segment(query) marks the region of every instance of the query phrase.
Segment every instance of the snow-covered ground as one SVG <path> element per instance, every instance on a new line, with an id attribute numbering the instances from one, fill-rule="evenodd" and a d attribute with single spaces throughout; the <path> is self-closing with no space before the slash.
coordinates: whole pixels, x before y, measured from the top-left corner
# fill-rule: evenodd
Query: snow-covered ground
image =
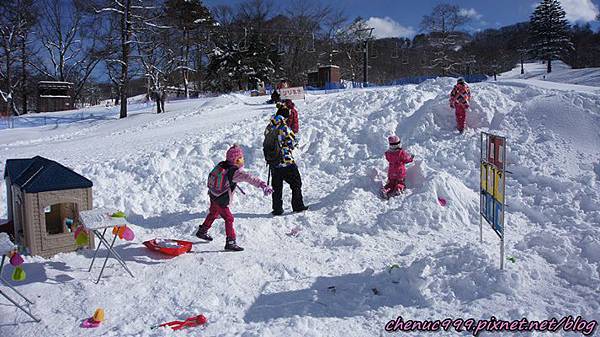
<path id="1" fill-rule="evenodd" d="M 27 280 L 15 286 L 37 302 L 30 308 L 44 320 L 37 324 L 0 297 L 0 337 L 9 336 L 275 336 L 390 336 L 383 328 L 391 319 L 430 320 L 453 318 L 541 320 L 571 315 L 600 320 L 600 93 L 549 89 L 526 82 L 472 84 L 474 100 L 468 119 L 469 131 L 458 136 L 446 98 L 454 80 L 445 78 L 414 85 L 374 89 L 358 89 L 327 95 L 310 95 L 299 104 L 301 145 L 297 155 L 308 212 L 272 218 L 270 199 L 249 186 L 232 207 L 239 244 L 247 249 L 240 253 L 223 253 L 224 224 L 218 219 L 211 231 L 216 240 L 211 243 L 198 242 L 192 235 L 205 216 L 208 203 L 205 184 L 207 174 L 231 143 L 238 142 L 245 148 L 247 170 L 267 179 L 262 153 L 263 131 L 274 108 L 260 103 L 265 99 L 231 95 L 170 103 L 165 114 L 155 115 L 154 108 L 137 102 L 128 118 L 118 121 L 116 108 L 90 107 L 83 114 L 97 117 L 64 123 L 0 130 L 0 160 L 41 155 L 71 167 L 94 181 L 94 205 L 125 210 L 136 234 L 135 242 L 118 242 L 118 250 L 137 277 L 131 278 L 113 260 L 98 286 L 87 271 L 92 252 L 61 254 L 50 259 L 26 257 Z M 513 173 L 507 180 L 506 254 L 516 262 L 506 262 L 504 272 L 499 269 L 499 238 L 485 225 L 483 243 L 479 243 L 479 131 L 489 131 L 509 137 L 509 170 Z M 389 201 L 380 200 L 375 194 L 385 171 L 386 135 L 400 134 L 405 148 L 415 155 L 415 163 L 409 165 L 408 193 Z M 149 251 L 140 242 L 156 237 L 189 239 L 195 242 L 193 252 L 170 260 Z M 207 328 L 176 332 L 148 329 L 152 325 L 201 313 L 208 316 Z M 99 329 L 83 331 L 78 325 L 98 307 L 105 308 L 107 320 Z M 6 204 L 0 203 L 0 218 L 6 218 Z M 289 212 L 289 193 L 286 189 L 284 203 Z M 444 208 L 437 201 L 439 196 L 449 201 Z M 75 115 L 82 112 L 64 112 L 55 115 Z M 558 333 L 562 336 L 581 336 L 577 333 Z M 482 336 L 508 334 L 483 332 Z M 299 228 L 297 236 L 287 234 Z"/>
<path id="2" fill-rule="evenodd" d="M 520 64 L 510 71 L 503 73 L 498 76 L 498 80 L 502 81 L 527 80 L 522 83 L 534 84 L 548 88 L 563 90 L 586 91 L 593 91 L 600 92 L 600 68 L 593 68 L 573 69 L 568 65 L 561 61 L 553 61 L 552 65 L 553 69 L 549 75 L 547 72 L 547 66 L 544 62 L 524 63 L 524 74 L 521 74 L 521 68 Z M 561 84 L 556 87 L 555 83 Z"/>

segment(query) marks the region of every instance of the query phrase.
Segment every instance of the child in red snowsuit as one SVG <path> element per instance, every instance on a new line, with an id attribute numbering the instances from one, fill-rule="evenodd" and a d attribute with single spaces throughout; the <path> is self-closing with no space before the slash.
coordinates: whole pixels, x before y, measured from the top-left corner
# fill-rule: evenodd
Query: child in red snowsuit
<path id="1" fill-rule="evenodd" d="M 228 179 L 229 188 L 223 193 L 219 195 L 214 195 L 209 187 L 210 206 L 208 214 L 202 225 L 199 228 L 196 234 L 197 237 L 211 242 L 213 239 L 207 232 L 211 227 L 213 222 L 220 216 L 225 220 L 226 234 L 226 241 L 225 250 L 240 251 L 244 249 L 236 244 L 236 234 L 233 226 L 234 218 L 229 208 L 229 205 L 233 198 L 233 194 L 237 186 L 237 183 L 246 182 L 256 187 L 261 188 L 266 196 L 273 194 L 273 189 L 260 179 L 246 172 L 242 169 L 244 164 L 244 157 L 242 148 L 237 145 L 234 145 L 228 149 L 226 156 L 226 161 L 221 162 L 217 165 L 225 170 L 226 174 L 222 179 Z"/>
<path id="2" fill-rule="evenodd" d="M 400 139 L 397 135 L 388 136 L 389 148 L 385 153 L 385 157 L 389 164 L 388 171 L 388 177 L 387 184 L 382 189 L 383 197 L 388 198 L 401 192 L 405 189 L 404 180 L 406 176 L 406 171 L 405 164 L 412 162 L 414 157 L 401 148 Z"/>
<path id="3" fill-rule="evenodd" d="M 299 129 L 298 112 L 295 105 L 292 100 L 288 99 L 287 98 L 284 102 L 285 106 L 289 109 L 290 113 L 286 123 L 292 130 L 296 135 L 299 133 Z"/>
<path id="4" fill-rule="evenodd" d="M 470 88 L 465 82 L 463 78 L 459 78 L 450 95 L 450 107 L 455 109 L 455 113 L 457 125 L 457 128 L 460 133 L 463 133 L 466 125 L 466 112 L 469 107 L 469 103 L 471 98 Z"/>

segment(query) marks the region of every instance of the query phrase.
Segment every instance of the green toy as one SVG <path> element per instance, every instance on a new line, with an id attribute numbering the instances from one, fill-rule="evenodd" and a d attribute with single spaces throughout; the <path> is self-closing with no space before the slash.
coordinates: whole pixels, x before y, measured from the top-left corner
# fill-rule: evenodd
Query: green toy
<path id="1" fill-rule="evenodd" d="M 111 216 L 111 217 L 116 218 L 126 218 L 126 214 L 125 213 L 121 211 L 118 211 L 114 213 Z"/>
<path id="2" fill-rule="evenodd" d="M 12 280 L 15 281 L 21 281 L 25 280 L 26 276 L 26 274 L 22 267 L 15 267 L 15 269 L 12 275 Z"/>
<path id="3" fill-rule="evenodd" d="M 82 230 L 77 235 L 75 239 L 75 242 L 77 246 L 85 246 L 89 244 L 89 236 L 86 232 Z"/>

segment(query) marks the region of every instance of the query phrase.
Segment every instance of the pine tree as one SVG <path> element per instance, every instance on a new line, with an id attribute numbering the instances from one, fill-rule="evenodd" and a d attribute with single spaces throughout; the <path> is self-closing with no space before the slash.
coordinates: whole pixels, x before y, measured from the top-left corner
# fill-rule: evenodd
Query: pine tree
<path id="1" fill-rule="evenodd" d="M 208 85 L 209 89 L 218 92 L 228 92 L 246 89 L 248 85 L 253 86 L 257 81 L 272 82 L 281 69 L 279 65 L 281 62 L 277 53 L 267 42 L 262 40 L 259 34 L 249 36 L 246 46 L 241 45 L 239 42 L 225 38 L 220 39 L 214 43 L 217 44 L 209 57 L 210 61 L 207 71 L 208 75 Z"/>
<path id="2" fill-rule="evenodd" d="M 553 59 L 560 59 L 569 53 L 573 48 L 570 36 L 570 27 L 565 17 L 565 13 L 558 0 L 543 0 L 536 8 L 530 19 L 530 24 L 531 54 L 535 57 L 547 61 L 547 72 L 551 74 L 552 68 L 551 63 Z"/>
<path id="3" fill-rule="evenodd" d="M 458 56 L 457 52 L 465 42 L 464 33 L 459 32 L 459 28 L 468 23 L 471 19 L 469 16 L 462 12 L 458 6 L 449 4 L 438 4 L 432 11 L 430 15 L 425 15 L 421 22 L 421 28 L 429 33 L 429 42 L 432 48 L 431 57 L 428 68 L 433 69 L 445 75 L 456 75 L 460 73 L 459 68 L 463 63 Z"/>

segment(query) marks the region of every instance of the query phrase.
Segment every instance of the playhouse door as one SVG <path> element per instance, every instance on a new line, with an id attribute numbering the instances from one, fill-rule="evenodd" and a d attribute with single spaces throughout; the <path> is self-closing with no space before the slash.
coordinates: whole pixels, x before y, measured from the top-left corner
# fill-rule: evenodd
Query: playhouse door
<path id="1" fill-rule="evenodd" d="M 67 218 L 73 219 L 75 214 L 78 214 L 78 205 L 75 203 L 60 203 L 43 207 L 40 215 L 42 234 L 42 249 L 44 254 L 53 255 L 60 252 L 67 252 L 74 251 L 76 247 L 75 241 L 69 227 L 68 229 L 65 223 Z"/>

